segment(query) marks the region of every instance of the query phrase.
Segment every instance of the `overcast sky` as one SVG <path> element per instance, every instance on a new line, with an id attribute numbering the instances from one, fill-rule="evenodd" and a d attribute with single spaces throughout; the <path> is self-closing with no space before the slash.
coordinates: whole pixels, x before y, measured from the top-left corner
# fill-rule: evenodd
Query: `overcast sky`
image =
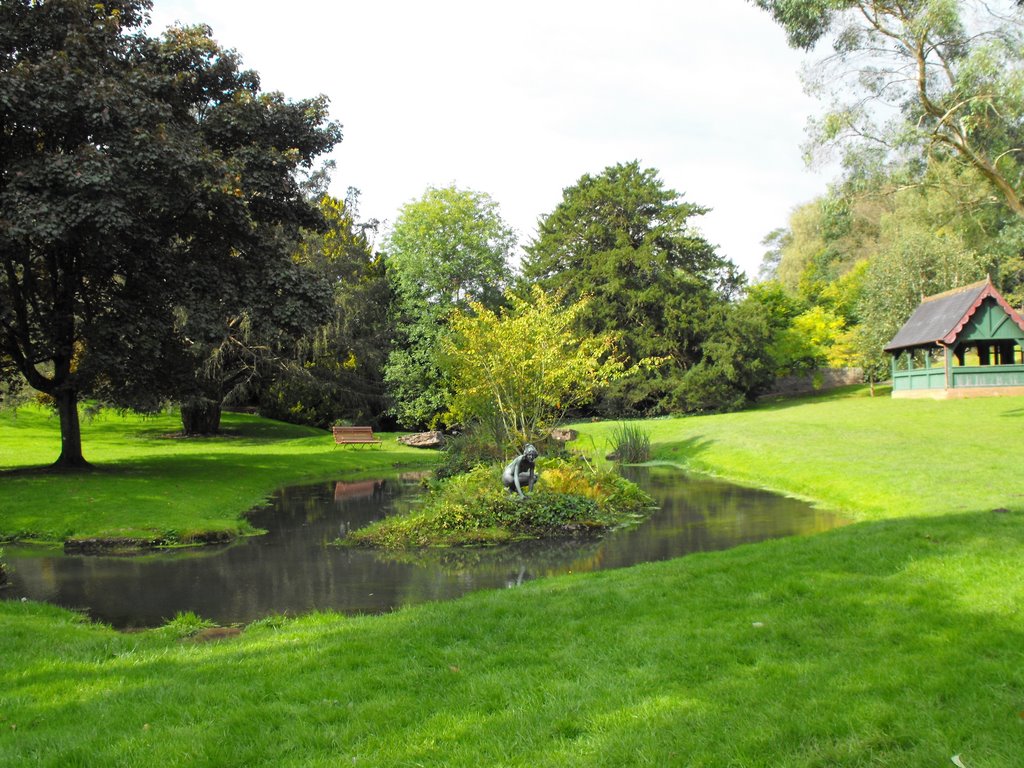
<path id="1" fill-rule="evenodd" d="M 831 173 L 807 171 L 800 154 L 806 119 L 817 105 L 803 93 L 797 72 L 806 57 L 787 48 L 783 35 L 767 15 L 742 0 L 519 0 L 515 2 L 379 0 L 155 0 L 151 35 L 176 22 L 209 24 L 221 45 L 238 50 L 246 67 L 259 71 L 264 90 L 279 90 L 293 100 L 325 93 L 331 100 L 331 116 L 344 126 L 344 139 L 332 156 L 337 162 L 331 192 L 342 198 L 350 185 L 362 190 L 360 217 L 393 221 L 403 203 L 419 198 L 429 186 L 455 185 L 489 194 L 524 243 L 534 237 L 537 219 L 557 206 L 564 188 L 613 164 L 635 160 L 658 170 L 665 185 L 713 211 L 693 221 L 708 240 L 750 274 L 756 273 L 767 232 L 786 224 L 790 210 L 824 192 Z"/>

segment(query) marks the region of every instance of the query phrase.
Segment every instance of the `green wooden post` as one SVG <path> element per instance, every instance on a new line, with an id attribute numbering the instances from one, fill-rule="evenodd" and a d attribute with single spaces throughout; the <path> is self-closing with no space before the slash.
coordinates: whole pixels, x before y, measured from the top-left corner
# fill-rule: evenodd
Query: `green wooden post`
<path id="1" fill-rule="evenodd" d="M 952 373 L 952 351 L 949 346 L 944 346 L 945 385 L 945 389 L 951 389 L 953 386 Z"/>

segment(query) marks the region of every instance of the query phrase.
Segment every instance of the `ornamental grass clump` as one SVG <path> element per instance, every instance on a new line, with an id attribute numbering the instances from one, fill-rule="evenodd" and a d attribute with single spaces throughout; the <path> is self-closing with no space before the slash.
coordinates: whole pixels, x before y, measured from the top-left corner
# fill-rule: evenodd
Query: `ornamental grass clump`
<path id="1" fill-rule="evenodd" d="M 401 549 L 436 546 L 492 545 L 547 536 L 562 536 L 609 529 L 638 522 L 654 505 L 653 499 L 633 483 L 609 471 L 593 472 L 580 461 L 559 459 L 541 463 L 540 479 L 534 491 L 523 498 L 507 492 L 501 484 L 501 465 L 479 466 L 464 474 L 432 483 L 420 504 L 407 513 L 390 517 L 353 532 L 340 542 L 345 545 Z"/>
<path id="2" fill-rule="evenodd" d="M 609 439 L 612 446 L 612 458 L 619 463 L 630 464 L 639 464 L 650 460 L 651 451 L 649 433 L 635 424 L 623 422 L 614 428 Z"/>
<path id="3" fill-rule="evenodd" d="M 174 618 L 167 621 L 162 628 L 164 632 L 179 639 L 193 637 L 204 630 L 216 627 L 215 623 L 204 618 L 191 611 L 177 613 Z"/>

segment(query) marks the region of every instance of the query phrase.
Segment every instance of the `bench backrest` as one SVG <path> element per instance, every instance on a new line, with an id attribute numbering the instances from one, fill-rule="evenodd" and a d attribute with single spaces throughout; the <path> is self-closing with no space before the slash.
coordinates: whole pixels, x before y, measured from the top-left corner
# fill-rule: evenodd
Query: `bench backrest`
<path id="1" fill-rule="evenodd" d="M 336 440 L 341 439 L 351 439 L 374 440 L 372 428 L 367 426 L 335 426 L 331 429 Z"/>

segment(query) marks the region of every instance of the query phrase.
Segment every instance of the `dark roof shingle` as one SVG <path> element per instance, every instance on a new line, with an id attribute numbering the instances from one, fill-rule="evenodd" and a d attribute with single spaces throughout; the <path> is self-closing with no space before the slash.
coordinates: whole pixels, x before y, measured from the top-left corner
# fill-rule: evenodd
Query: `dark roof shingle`
<path id="1" fill-rule="evenodd" d="M 953 344 L 965 326 L 986 299 L 991 299 L 1005 311 L 1011 321 L 1024 333 L 1024 318 L 1008 304 L 1005 299 L 992 284 L 990 278 L 983 281 L 925 298 L 909 319 L 884 349 L 889 352 L 916 347 Z"/>

